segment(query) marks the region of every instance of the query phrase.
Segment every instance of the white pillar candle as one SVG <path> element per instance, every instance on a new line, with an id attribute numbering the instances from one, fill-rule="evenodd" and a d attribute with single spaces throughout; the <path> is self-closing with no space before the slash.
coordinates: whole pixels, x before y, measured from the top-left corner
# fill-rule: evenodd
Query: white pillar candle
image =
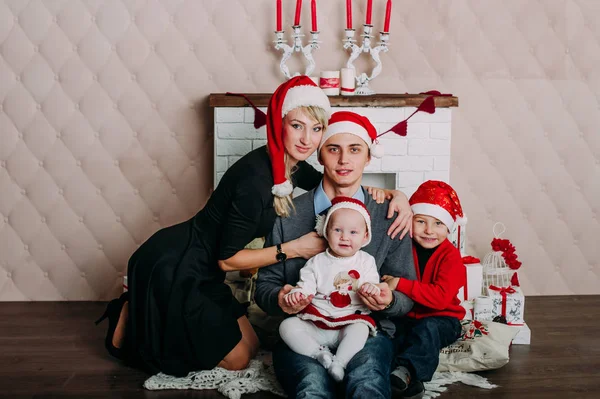
<path id="1" fill-rule="evenodd" d="M 319 86 L 322 88 L 326 95 L 331 96 L 336 96 L 340 94 L 340 75 L 339 71 L 322 71 L 320 77 L 320 82 Z"/>
<path id="2" fill-rule="evenodd" d="M 341 68 L 341 95 L 348 96 L 353 96 L 355 93 L 355 69 L 351 68 Z"/>
<path id="3" fill-rule="evenodd" d="M 491 321 L 492 319 L 493 303 L 492 298 L 485 296 L 480 296 L 474 299 L 474 319 L 481 321 Z"/>

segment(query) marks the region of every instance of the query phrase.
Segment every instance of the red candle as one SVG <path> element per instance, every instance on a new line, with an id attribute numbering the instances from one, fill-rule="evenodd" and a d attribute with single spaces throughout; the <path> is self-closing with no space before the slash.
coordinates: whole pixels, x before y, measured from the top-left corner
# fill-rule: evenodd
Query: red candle
<path id="1" fill-rule="evenodd" d="M 352 0 L 346 0 L 346 5 L 347 21 L 347 29 L 352 29 Z"/>
<path id="2" fill-rule="evenodd" d="M 367 0 L 366 19 L 366 23 L 367 25 L 371 25 L 372 17 L 372 0 Z"/>
<path id="3" fill-rule="evenodd" d="M 301 6 L 302 8 L 302 0 L 297 0 L 296 5 L 296 9 L 295 13 L 294 24 L 295 26 L 299 26 L 300 24 Z"/>
<path id="4" fill-rule="evenodd" d="M 391 13 L 392 1 L 390 0 L 387 1 L 386 9 L 384 25 L 384 32 L 389 32 L 390 21 Z"/>
<path id="5" fill-rule="evenodd" d="M 282 31 L 282 0 L 276 0 L 276 12 L 277 24 L 276 29 L 278 32 Z"/>
<path id="6" fill-rule="evenodd" d="M 317 32 L 317 15 L 316 4 L 316 0 L 311 0 L 311 12 L 312 28 L 311 32 Z"/>

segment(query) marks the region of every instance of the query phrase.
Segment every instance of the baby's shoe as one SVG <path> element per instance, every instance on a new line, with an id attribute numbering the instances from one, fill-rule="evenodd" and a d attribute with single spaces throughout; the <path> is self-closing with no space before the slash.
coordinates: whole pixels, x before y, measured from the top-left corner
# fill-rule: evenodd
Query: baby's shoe
<path id="1" fill-rule="evenodd" d="M 322 349 L 316 354 L 315 359 L 321 364 L 322 364 L 325 369 L 329 369 L 333 361 L 333 356 L 329 350 L 327 349 Z"/>
<path id="2" fill-rule="evenodd" d="M 345 370 L 341 363 L 336 360 L 334 360 L 328 369 L 328 372 L 333 379 L 337 382 L 341 382 L 344 378 L 345 372 Z"/>

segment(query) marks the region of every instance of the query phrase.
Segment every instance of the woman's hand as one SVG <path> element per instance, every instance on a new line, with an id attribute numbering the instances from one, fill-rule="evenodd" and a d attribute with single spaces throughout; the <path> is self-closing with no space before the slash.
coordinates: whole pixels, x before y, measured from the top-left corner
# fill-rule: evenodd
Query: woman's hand
<path id="1" fill-rule="evenodd" d="M 325 239 L 321 237 L 315 232 L 310 232 L 286 244 L 289 248 L 285 248 L 285 251 L 292 257 L 301 257 L 305 259 L 308 259 L 324 251 L 327 247 L 327 243 Z"/>
<path id="2" fill-rule="evenodd" d="M 368 192 L 372 197 L 374 201 L 379 204 L 382 204 L 386 198 L 388 199 L 392 198 L 387 196 L 386 190 L 375 187 L 366 186 L 365 188 L 366 188 Z"/>
<path id="3" fill-rule="evenodd" d="M 387 234 L 393 239 L 399 234 L 401 240 L 408 232 L 412 238 L 412 221 L 413 213 L 407 197 L 403 192 L 397 190 L 393 190 L 389 193 L 392 197 L 389 205 L 387 217 L 388 219 L 393 217 L 394 213 L 397 212 L 398 216 L 391 225 L 388 230 Z"/>
<path id="4" fill-rule="evenodd" d="M 388 285 L 390 289 L 390 290 L 394 291 L 396 288 L 398 284 L 400 278 L 387 275 L 385 275 L 382 277 L 382 281 Z"/>

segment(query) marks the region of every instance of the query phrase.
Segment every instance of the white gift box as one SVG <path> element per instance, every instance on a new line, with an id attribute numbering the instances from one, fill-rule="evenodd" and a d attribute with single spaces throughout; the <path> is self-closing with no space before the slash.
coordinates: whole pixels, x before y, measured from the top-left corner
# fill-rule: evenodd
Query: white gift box
<path id="1" fill-rule="evenodd" d="M 492 312 L 492 316 L 494 317 L 502 315 L 503 303 L 505 300 L 505 315 L 507 323 L 519 325 L 524 324 L 524 305 L 525 299 L 520 287 L 503 287 L 499 289 L 503 291 L 500 291 L 493 289 L 491 285 L 487 290 L 488 291 L 488 295 L 492 300 L 493 305 Z M 502 292 L 506 293 L 504 299 Z"/>
<path id="2" fill-rule="evenodd" d="M 464 315 L 463 320 L 473 320 L 474 318 L 474 304 L 472 300 L 464 300 L 461 302 L 461 306 L 466 310 L 465 317 Z"/>
<path id="3" fill-rule="evenodd" d="M 512 344 L 529 345 L 530 345 L 531 337 L 531 331 L 527 324 L 525 323 L 521 326 L 514 326 L 514 328 L 518 328 L 520 330 L 519 331 L 512 341 Z"/>
<path id="4" fill-rule="evenodd" d="M 450 241 L 460 252 L 462 256 L 466 255 L 466 225 L 460 225 L 456 222 L 453 228 L 448 237 Z"/>
<path id="5" fill-rule="evenodd" d="M 483 267 L 481 263 L 473 263 L 471 264 L 465 264 L 466 272 L 467 276 L 466 281 L 466 287 L 461 287 L 458 293 L 458 297 L 461 301 L 474 299 L 482 294 L 483 280 Z"/>

